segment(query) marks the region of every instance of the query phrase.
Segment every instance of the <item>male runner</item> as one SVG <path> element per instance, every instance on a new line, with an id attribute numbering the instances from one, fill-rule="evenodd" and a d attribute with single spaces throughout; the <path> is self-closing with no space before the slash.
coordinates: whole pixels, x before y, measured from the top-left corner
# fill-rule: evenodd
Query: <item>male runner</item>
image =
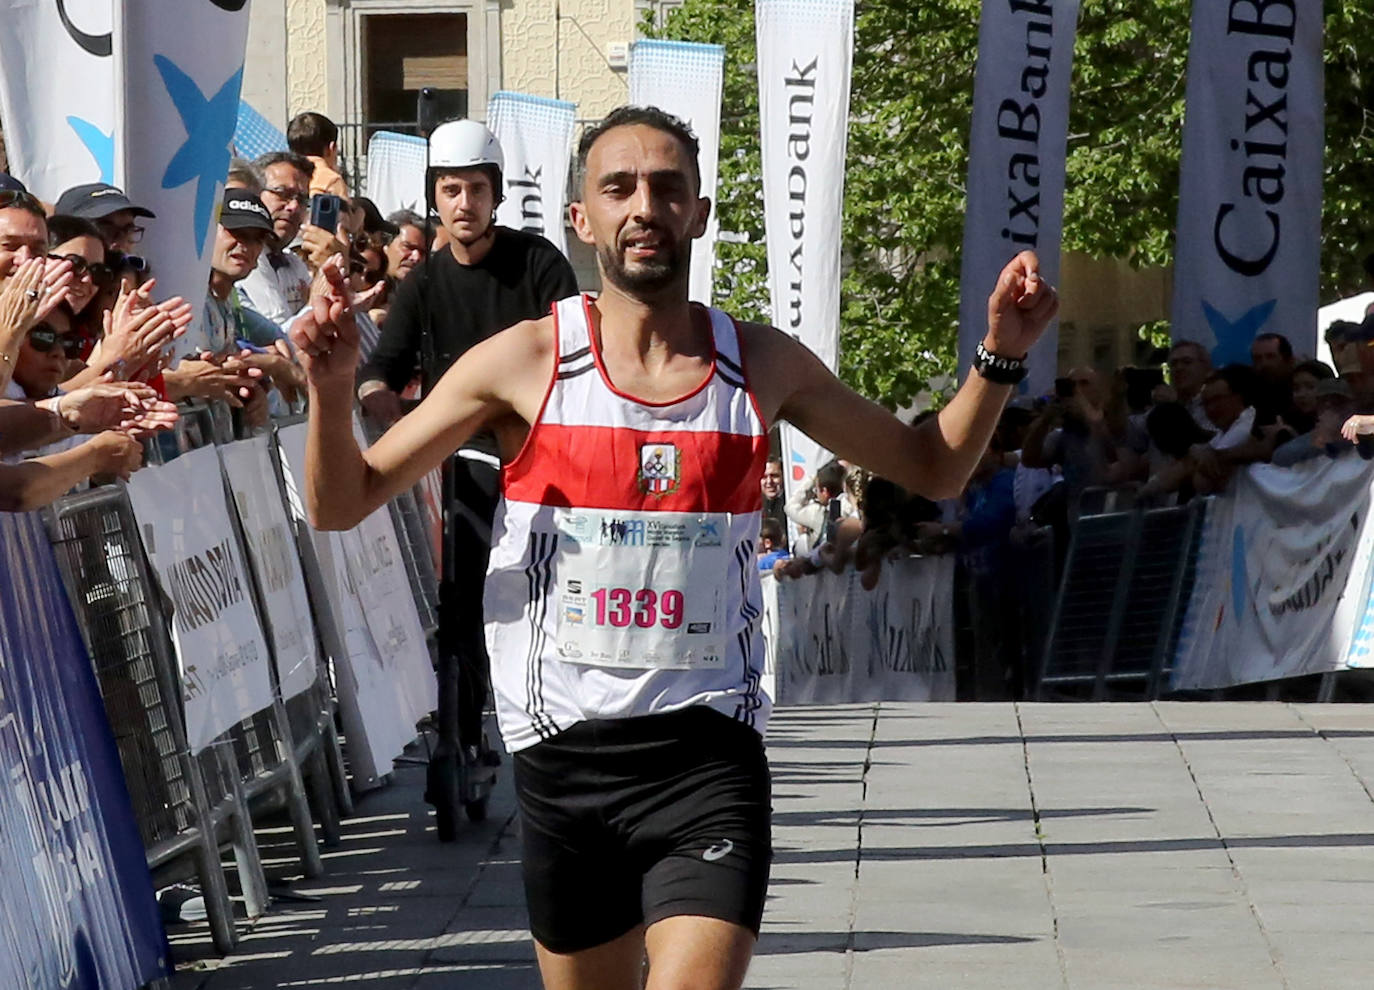
<path id="1" fill-rule="evenodd" d="M 526 893 L 546 990 L 639 990 L 647 949 L 649 990 L 740 987 L 756 940 L 771 859 L 769 778 L 760 737 L 770 702 L 759 689 L 761 598 L 754 559 L 768 427 L 787 419 L 834 452 L 931 498 L 959 494 L 997 424 L 1014 371 L 1058 308 L 1054 290 L 1038 277 L 1036 256 L 1024 252 L 1005 268 L 989 301 L 989 326 L 979 367 L 939 416 L 914 430 L 841 384 L 806 348 L 773 327 L 743 324 L 687 301 L 689 242 L 703 233 L 710 204 L 700 197 L 696 139 L 682 123 L 652 108 L 617 109 L 585 136 L 579 151 L 582 196 L 570 208 L 577 235 L 598 250 L 602 295 L 564 300 L 550 317 L 519 324 L 475 346 L 455 363 L 424 403 L 363 454 L 348 426 L 357 342 L 338 268 L 295 331 L 311 381 L 306 501 L 316 526 L 351 527 L 483 427 L 495 430 L 504 467 L 486 595 L 486 617 L 503 737 L 515 756 Z"/>

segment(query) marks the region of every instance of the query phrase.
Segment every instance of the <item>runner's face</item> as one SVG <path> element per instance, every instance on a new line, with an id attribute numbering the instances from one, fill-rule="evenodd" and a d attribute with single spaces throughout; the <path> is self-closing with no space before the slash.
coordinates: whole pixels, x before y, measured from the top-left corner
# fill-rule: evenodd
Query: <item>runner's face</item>
<path id="1" fill-rule="evenodd" d="M 603 278 L 629 293 L 656 293 L 678 284 L 685 287 L 689 268 L 691 241 L 703 234 L 710 203 L 698 195 L 699 181 L 687 149 L 672 135 L 644 124 L 612 128 L 596 141 L 588 156 L 581 201 L 572 205 L 572 219 L 580 240 L 596 247 Z"/>

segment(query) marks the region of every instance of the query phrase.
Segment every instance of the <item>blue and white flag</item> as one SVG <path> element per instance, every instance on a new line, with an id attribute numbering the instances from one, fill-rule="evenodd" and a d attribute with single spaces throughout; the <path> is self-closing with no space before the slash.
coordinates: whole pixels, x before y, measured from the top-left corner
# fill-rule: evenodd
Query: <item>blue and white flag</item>
<path id="1" fill-rule="evenodd" d="M 573 103 L 500 90 L 491 97 L 488 107 L 488 125 L 501 144 L 504 157 L 504 198 L 497 211 L 498 224 L 544 236 L 566 255 L 565 203 L 576 109 Z"/>
<path id="2" fill-rule="evenodd" d="M 147 233 L 139 249 L 150 261 L 162 295 L 182 297 L 191 304 L 197 321 L 202 319 L 213 241 L 238 118 L 249 17 L 247 0 L 142 0 L 118 5 L 114 25 L 114 52 L 119 100 L 116 117 L 120 137 L 115 180 L 133 201 L 150 208 L 157 218 L 146 221 Z M 182 341 L 193 341 L 201 337 L 195 324 Z M 183 354 L 193 345 L 186 343 L 180 349 Z"/>
<path id="3" fill-rule="evenodd" d="M 246 101 L 240 100 L 233 142 L 235 153 L 242 158 L 255 159 L 270 152 L 287 150 L 287 141 L 284 133 Z"/>
<path id="4" fill-rule="evenodd" d="M 983 4 L 971 130 L 965 225 L 962 249 L 958 365 L 961 380 L 967 373 L 977 346 L 987 333 L 987 301 L 1004 266 L 1024 249 L 1037 251 L 1042 276 L 1052 285 L 1058 282 L 1063 214 L 1071 72 L 1079 5 L 1077 0 L 1016 0 L 1008 4 Z M 1031 353 L 1025 389 L 1036 395 L 1052 388 L 1057 362 L 1057 325 L 1051 324 Z"/>
<path id="5" fill-rule="evenodd" d="M 115 171 L 115 73 L 111 50 L 112 0 L 0 0 L 0 117 L 10 171 L 41 199 L 52 203 L 69 187 L 90 182 L 112 182 Z"/>
<path id="6" fill-rule="evenodd" d="M 712 200 L 712 209 L 704 235 L 693 243 L 689 291 L 690 299 L 711 306 L 715 243 L 719 227 L 715 200 L 717 188 L 724 48 L 718 45 L 662 40 L 641 40 L 632 44 L 629 67 L 630 102 L 635 105 L 655 106 L 684 120 L 696 134 L 699 144 L 698 164 L 701 178 L 701 195 Z"/>
<path id="7" fill-rule="evenodd" d="M 1210 350 L 1214 366 L 1250 362 L 1250 344 L 1259 333 L 1285 334 L 1299 354 L 1315 353 L 1319 279 L 1324 129 L 1323 10 L 1321 0 L 1216 3 L 1194 2 L 1187 85 L 1187 109 L 1183 134 L 1172 328 L 1174 341 L 1197 341 Z"/>
<path id="8" fill-rule="evenodd" d="M 388 131 L 377 131 L 369 140 L 367 160 L 367 195 L 385 216 L 402 209 L 410 210 L 424 217 L 426 197 L 425 185 L 426 141 L 421 137 Z"/>

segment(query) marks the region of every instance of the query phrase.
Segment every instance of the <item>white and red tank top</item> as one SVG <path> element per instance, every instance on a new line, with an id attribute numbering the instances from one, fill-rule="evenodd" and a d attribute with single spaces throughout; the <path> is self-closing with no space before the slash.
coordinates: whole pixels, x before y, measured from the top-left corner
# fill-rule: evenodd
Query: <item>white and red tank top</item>
<path id="1" fill-rule="evenodd" d="M 692 392 L 668 403 L 649 403 L 620 391 L 611 383 L 590 329 L 590 297 L 578 296 L 554 304 L 556 365 L 542 408 L 518 457 L 504 467 L 484 599 L 487 641 L 502 736 L 513 753 L 584 720 L 644 716 L 705 704 L 762 732 L 772 705 L 761 686 L 764 656 L 760 624 L 762 601 L 756 558 L 762 503 L 760 480 L 768 453 L 767 429 L 749 388 L 738 328 L 724 312 L 708 310 L 715 349 L 709 374 Z"/>

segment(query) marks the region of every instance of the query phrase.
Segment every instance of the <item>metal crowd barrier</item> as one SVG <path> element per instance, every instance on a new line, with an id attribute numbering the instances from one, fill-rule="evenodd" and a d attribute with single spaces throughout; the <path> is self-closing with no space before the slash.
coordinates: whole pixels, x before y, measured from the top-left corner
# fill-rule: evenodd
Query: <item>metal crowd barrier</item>
<path id="1" fill-rule="evenodd" d="M 1203 503 L 1197 500 L 1187 506 L 1080 516 L 1074 526 L 1036 685 L 1036 697 L 1042 700 L 1065 695 L 1103 700 L 1111 698 L 1157 698 L 1167 683 L 1180 626 L 1192 584 Z"/>

